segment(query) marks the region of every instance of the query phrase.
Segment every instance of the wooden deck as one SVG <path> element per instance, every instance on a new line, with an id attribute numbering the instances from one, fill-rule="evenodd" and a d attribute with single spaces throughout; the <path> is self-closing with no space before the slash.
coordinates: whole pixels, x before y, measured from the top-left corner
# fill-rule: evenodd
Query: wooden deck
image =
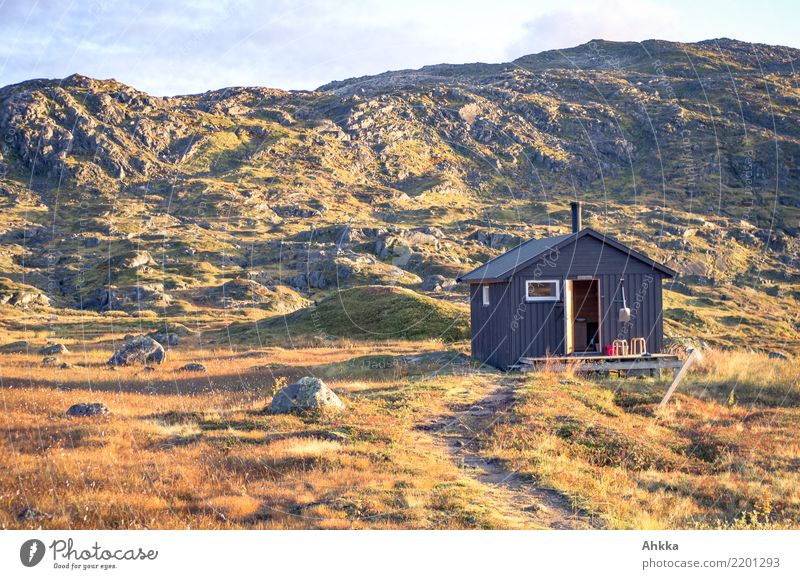
<path id="1" fill-rule="evenodd" d="M 558 370 L 573 367 L 576 372 L 590 372 L 643 370 L 680 369 L 684 363 L 676 355 L 668 354 L 652 354 L 648 356 L 621 356 L 589 355 L 577 354 L 579 355 L 532 358 L 528 357 L 521 358 L 519 363 L 513 368 L 522 371 L 533 371 L 544 366 Z"/>

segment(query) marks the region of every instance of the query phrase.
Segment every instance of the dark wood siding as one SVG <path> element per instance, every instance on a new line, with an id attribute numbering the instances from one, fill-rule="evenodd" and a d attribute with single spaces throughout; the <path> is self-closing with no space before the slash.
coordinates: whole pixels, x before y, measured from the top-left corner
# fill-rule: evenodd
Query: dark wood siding
<path id="1" fill-rule="evenodd" d="M 521 275 L 513 276 L 511 284 L 512 290 L 508 298 L 513 304 L 513 318 L 511 342 L 511 359 L 515 362 L 521 357 L 526 356 L 563 355 L 565 351 L 563 287 L 563 280 L 559 275 L 539 276 L 538 280 L 555 279 L 559 281 L 559 301 L 526 302 L 525 297 L 526 293 L 525 280 L 534 278 Z"/>
<path id="2" fill-rule="evenodd" d="M 490 289 L 490 306 L 484 306 L 482 302 L 482 288 L 484 284 L 470 284 L 471 337 L 471 350 L 473 358 L 499 368 L 505 368 L 511 364 L 511 355 L 510 342 L 508 334 L 508 321 L 507 300 L 509 283 L 495 283 L 487 285 Z"/>
<path id="3" fill-rule="evenodd" d="M 662 273 L 649 265 L 592 237 L 587 236 L 558 250 L 554 250 L 545 255 L 537 262 L 517 271 L 508 283 L 490 284 L 490 307 L 481 306 L 481 284 L 471 284 L 472 346 L 473 357 L 502 369 L 526 356 L 564 355 L 565 351 L 565 336 L 564 281 L 582 276 L 590 276 L 599 280 L 601 315 L 600 329 L 602 351 L 617 338 L 645 337 L 649 352 L 659 352 L 663 348 Z M 529 280 L 559 280 L 559 302 L 525 302 L 525 281 Z M 624 274 L 627 305 L 631 308 L 632 317 L 629 323 L 619 324 L 618 311 L 623 306 L 618 284 Z"/>

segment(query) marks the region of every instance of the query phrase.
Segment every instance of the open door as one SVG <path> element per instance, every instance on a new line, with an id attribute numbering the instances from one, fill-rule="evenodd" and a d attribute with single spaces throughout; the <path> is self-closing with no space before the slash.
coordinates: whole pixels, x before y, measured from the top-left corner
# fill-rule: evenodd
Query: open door
<path id="1" fill-rule="evenodd" d="M 564 295 L 565 317 L 565 354 L 568 355 L 574 352 L 574 337 L 573 292 L 572 280 L 565 280 Z"/>
<path id="2" fill-rule="evenodd" d="M 599 281 L 595 279 L 580 279 L 576 280 L 567 280 L 565 284 L 565 322 L 567 354 L 594 353 L 600 352 L 601 343 L 600 336 L 600 304 Z"/>

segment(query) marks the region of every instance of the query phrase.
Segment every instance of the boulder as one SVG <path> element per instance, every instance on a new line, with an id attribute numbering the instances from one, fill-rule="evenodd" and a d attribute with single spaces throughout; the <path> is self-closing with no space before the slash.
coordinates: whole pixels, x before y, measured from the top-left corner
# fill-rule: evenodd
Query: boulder
<path id="1" fill-rule="evenodd" d="M 29 306 L 46 306 L 50 305 L 49 299 L 45 294 L 35 287 L 14 282 L 7 278 L 0 278 L 0 304 L 6 304 L 17 307 L 26 308 Z M 43 265 L 47 266 L 47 262 Z"/>
<path id="2" fill-rule="evenodd" d="M 41 512 L 34 508 L 30 507 L 24 507 L 17 515 L 17 521 L 33 521 L 51 517 L 51 515 Z"/>
<path id="3" fill-rule="evenodd" d="M 441 275 L 429 275 L 424 278 L 422 282 L 421 289 L 424 291 L 429 291 L 438 292 L 453 287 L 456 282 Z"/>
<path id="4" fill-rule="evenodd" d="M 25 353 L 29 351 L 30 346 L 29 342 L 25 341 L 18 341 L 10 343 L 0 346 L 0 352 L 5 353 Z"/>
<path id="5" fill-rule="evenodd" d="M 203 364 L 197 363 L 190 363 L 183 366 L 179 369 L 180 371 L 193 372 L 207 372 L 207 368 Z"/>
<path id="6" fill-rule="evenodd" d="M 494 249 L 512 247 L 517 245 L 523 241 L 523 240 L 519 235 L 479 230 L 468 236 L 468 239 L 473 239 L 480 244 Z"/>
<path id="7" fill-rule="evenodd" d="M 39 350 L 39 354 L 47 356 L 51 356 L 68 353 L 68 349 L 62 344 L 51 344 L 44 347 Z"/>
<path id="8" fill-rule="evenodd" d="M 335 393 L 320 379 L 313 377 L 303 377 L 296 382 L 288 385 L 277 392 L 274 396 L 269 407 L 269 411 L 274 414 L 281 414 L 295 411 L 304 412 L 322 411 L 323 412 L 344 410 L 344 405 Z"/>
<path id="9" fill-rule="evenodd" d="M 153 333 L 147 335 L 152 338 L 158 342 L 163 346 L 168 347 L 173 347 L 179 345 L 179 335 L 172 333 Z"/>
<path id="10" fill-rule="evenodd" d="M 46 306 L 50 305 L 49 297 L 37 290 L 22 290 L 24 291 L 19 291 L 14 295 L 10 301 L 11 305 L 20 306 L 37 305 Z"/>
<path id="11" fill-rule="evenodd" d="M 126 342 L 118 349 L 107 363 L 110 366 L 123 366 L 136 363 L 143 364 L 153 363 L 160 364 L 166 359 L 166 353 L 163 346 L 158 342 L 152 338 L 147 336 L 140 336 Z"/>
<path id="12" fill-rule="evenodd" d="M 195 335 L 199 333 L 180 323 L 174 322 L 167 322 L 164 327 L 164 332 L 177 335 L 182 337 Z"/>
<path id="13" fill-rule="evenodd" d="M 768 357 L 771 359 L 784 360 L 788 360 L 788 356 L 780 352 L 774 351 L 772 351 L 768 353 Z"/>
<path id="14" fill-rule="evenodd" d="M 166 305 L 172 301 L 172 296 L 164 291 L 164 285 L 159 283 L 143 284 L 122 288 L 113 286 L 97 288 L 86 296 L 81 304 L 83 308 L 100 311 L 117 310 L 129 311 L 131 309 L 140 309 L 145 306 L 150 307 Z"/>
<path id="15" fill-rule="evenodd" d="M 319 270 L 320 271 L 312 271 L 305 274 L 299 274 L 290 279 L 288 283 L 291 287 L 304 290 L 311 289 L 322 289 L 327 288 L 330 284 L 323 271 Z"/>
<path id="16" fill-rule="evenodd" d="M 66 415 L 73 417 L 89 417 L 110 414 L 110 410 L 102 404 L 94 402 L 96 403 L 79 403 L 72 406 L 67 410 Z"/>
<path id="17" fill-rule="evenodd" d="M 116 266 L 126 269 L 137 269 L 149 265 L 157 264 L 149 252 L 144 250 L 135 250 L 126 253 L 113 260 Z"/>
<path id="18" fill-rule="evenodd" d="M 42 363 L 46 365 L 54 365 L 58 363 L 59 362 L 59 358 L 55 356 L 48 356 L 43 358 Z"/>

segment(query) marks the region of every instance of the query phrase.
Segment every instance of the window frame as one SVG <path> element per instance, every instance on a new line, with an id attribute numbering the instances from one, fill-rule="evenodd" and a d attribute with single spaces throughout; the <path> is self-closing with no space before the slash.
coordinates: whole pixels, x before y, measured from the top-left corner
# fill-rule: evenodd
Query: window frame
<path id="1" fill-rule="evenodd" d="M 486 284 L 482 284 L 481 288 L 482 304 L 483 307 L 488 307 L 491 305 L 490 292 L 490 285 Z"/>
<path id="2" fill-rule="evenodd" d="M 561 298 L 561 284 L 559 279 L 530 279 L 525 281 L 525 293 L 524 297 L 526 302 L 558 302 Z M 555 284 L 555 296 L 529 296 L 529 284 Z"/>

